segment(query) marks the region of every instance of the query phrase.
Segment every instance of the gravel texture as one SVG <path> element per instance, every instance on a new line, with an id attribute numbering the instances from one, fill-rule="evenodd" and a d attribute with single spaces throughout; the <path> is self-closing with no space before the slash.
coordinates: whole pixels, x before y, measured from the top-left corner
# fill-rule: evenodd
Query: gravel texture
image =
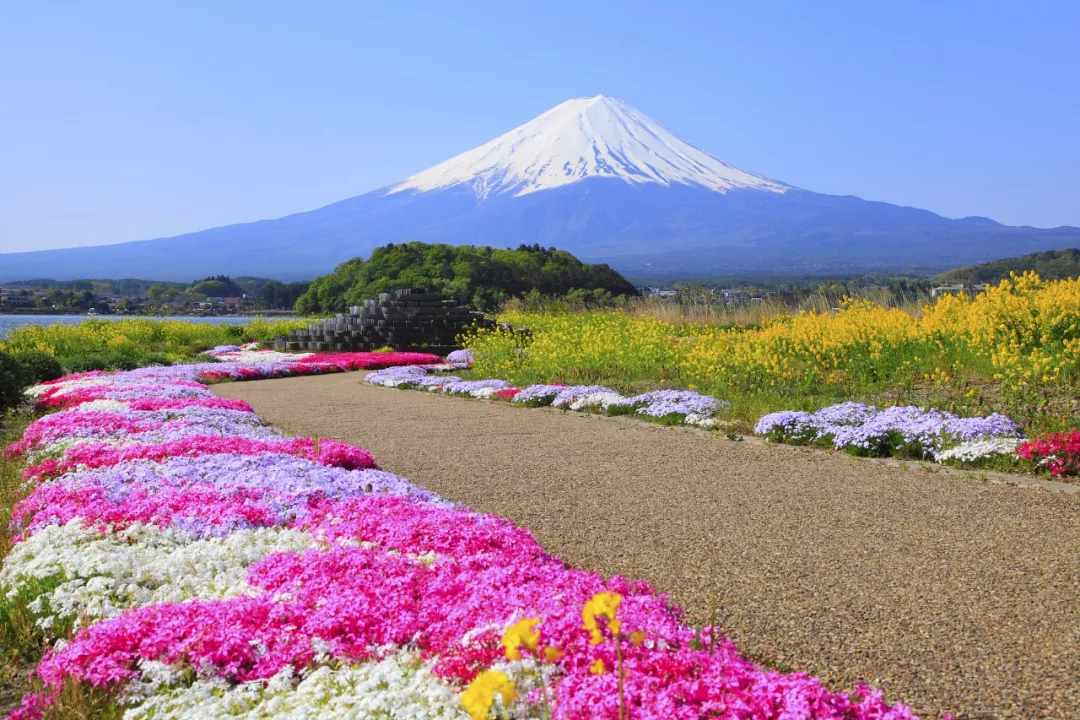
<path id="1" fill-rule="evenodd" d="M 246 399 L 265 419 L 291 431 L 354 442 L 372 451 L 380 465 L 455 501 L 509 518 L 532 531 L 545 547 L 572 565 L 644 579 L 673 596 L 694 623 L 707 623 L 712 613 L 747 656 L 779 669 L 803 669 L 839 689 L 851 689 L 861 679 L 928 716 L 948 711 L 958 718 L 1080 718 L 1080 500 L 1077 496 L 999 485 L 792 447 L 746 443 L 639 423 L 366 386 L 357 373 L 215 385 L 218 395 Z"/>

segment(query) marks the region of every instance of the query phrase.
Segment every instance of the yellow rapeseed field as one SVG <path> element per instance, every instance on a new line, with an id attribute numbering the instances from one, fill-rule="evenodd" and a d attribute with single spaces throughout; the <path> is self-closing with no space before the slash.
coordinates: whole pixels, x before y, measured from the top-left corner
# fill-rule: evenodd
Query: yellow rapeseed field
<path id="1" fill-rule="evenodd" d="M 140 318 L 111 320 L 91 319 L 75 324 L 30 325 L 14 329 L 5 341 L 0 342 L 0 350 L 11 352 L 35 350 L 64 359 L 95 353 L 111 352 L 134 356 L 154 352 L 175 356 L 175 360 L 191 359 L 191 354 L 221 344 L 255 341 L 265 342 L 294 328 L 304 327 L 308 321 L 299 319 L 269 320 L 258 318 L 245 326 Z"/>
<path id="2" fill-rule="evenodd" d="M 497 330 L 478 332 L 466 340 L 475 354 L 477 375 L 505 378 L 520 385 L 535 382 L 598 383 L 625 390 L 641 387 L 687 387 L 752 406 L 752 410 L 807 407 L 838 399 L 871 399 L 888 393 L 893 401 L 916 402 L 930 398 L 953 406 L 968 404 L 1025 412 L 1076 412 L 1070 403 L 1080 367 L 1080 280 L 1043 281 L 1031 273 L 1010 278 L 974 297 L 950 295 L 911 310 L 888 308 L 866 301 L 848 301 L 833 314 L 814 311 L 775 315 L 754 329 L 678 325 L 646 315 L 609 311 L 556 314 L 512 312 L 500 316 L 501 321 L 532 330 L 532 339 Z"/>

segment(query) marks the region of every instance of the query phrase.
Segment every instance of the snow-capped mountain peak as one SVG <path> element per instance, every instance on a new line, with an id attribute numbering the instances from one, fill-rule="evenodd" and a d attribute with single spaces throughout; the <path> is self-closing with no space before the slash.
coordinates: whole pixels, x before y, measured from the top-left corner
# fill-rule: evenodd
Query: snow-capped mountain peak
<path id="1" fill-rule="evenodd" d="M 696 148 L 640 112 L 618 99 L 602 96 L 569 100 L 495 139 L 412 176 L 389 189 L 387 194 L 408 190 L 427 191 L 463 185 L 471 187 L 479 199 L 498 194 L 522 195 L 560 187 L 592 177 L 618 179 L 631 184 L 646 183 L 695 185 L 722 193 L 732 189 L 747 188 L 783 194 L 789 188 L 778 182 L 736 168 Z"/>

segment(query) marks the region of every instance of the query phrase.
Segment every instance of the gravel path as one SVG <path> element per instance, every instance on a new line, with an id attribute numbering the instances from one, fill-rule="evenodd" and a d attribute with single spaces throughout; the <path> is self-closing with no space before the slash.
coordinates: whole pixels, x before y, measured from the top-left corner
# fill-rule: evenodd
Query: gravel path
<path id="1" fill-rule="evenodd" d="M 960 718 L 1080 718 L 1080 501 L 1077 497 L 889 466 L 799 448 L 754 444 L 572 414 L 365 386 L 359 373 L 216 385 L 217 394 L 247 400 L 267 420 L 291 431 L 350 441 L 372 450 L 381 466 L 474 508 L 504 516 L 533 531 L 544 547 L 573 565 L 644 579 L 676 598 L 694 623 L 707 623 L 714 604 L 719 622 L 744 653 L 777 669 L 804 669 L 836 688 L 852 689 L 860 678 L 927 716 L 946 711 Z"/>

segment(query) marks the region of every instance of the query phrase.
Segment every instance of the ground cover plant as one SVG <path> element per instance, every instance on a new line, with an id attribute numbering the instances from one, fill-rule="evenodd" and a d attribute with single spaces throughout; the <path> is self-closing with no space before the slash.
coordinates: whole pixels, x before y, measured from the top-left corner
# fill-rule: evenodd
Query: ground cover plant
<path id="1" fill-rule="evenodd" d="M 671 602 L 642 583 L 568 568 L 509 521 L 459 507 L 378 468 L 364 449 L 312 438 L 289 438 L 264 423 L 243 402 L 216 398 L 203 382 L 310 373 L 350 367 L 432 363 L 432 357 L 386 353 L 280 361 L 232 361 L 75 375 L 33 387 L 28 394 L 44 412 L 5 453 L 28 469 L 13 517 L 17 540 L 0 571 L 0 622 L 16 616 L 31 637 L 25 651 L 45 650 L 36 663 L 34 690 L 12 718 L 91 716 L 137 718 L 243 717 L 588 718 L 812 717 L 888 720 L 913 717 L 902 705 L 889 706 L 876 691 L 834 692 L 804 674 L 769 671 L 751 664 L 716 628 L 691 629 Z M 218 348 L 219 359 L 239 351 Z"/>
<path id="2" fill-rule="evenodd" d="M 726 407 L 727 402 L 692 391 L 662 390 L 626 397 L 604 386 L 591 385 L 535 384 L 521 389 L 502 379 L 468 380 L 441 372 L 468 369 L 471 364 L 471 351 L 465 350 L 451 353 L 446 364 L 395 367 L 369 374 L 365 380 L 372 385 L 406 389 L 421 389 L 444 394 L 482 399 L 502 400 L 529 407 L 549 406 L 578 411 L 603 413 L 610 416 L 629 415 L 639 419 L 671 425 L 683 424 L 705 428 L 716 428 L 721 423 L 716 413 Z"/>
<path id="3" fill-rule="evenodd" d="M 971 468 L 986 468 L 1021 472 L 1044 471 L 1057 478 L 1077 474 L 1080 451 L 1080 433 L 1060 434 L 1032 442 L 1023 442 L 1021 429 L 1009 418 L 998 413 L 985 417 L 961 417 L 949 412 L 910 406 L 894 406 L 880 409 L 863 403 L 844 402 L 812 412 L 786 410 L 767 414 L 755 423 L 754 433 L 774 442 L 832 448 L 862 457 L 890 457 L 925 460 Z M 690 390 L 657 390 L 627 397 L 601 385 L 534 384 L 520 389 L 503 379 L 470 380 L 444 372 L 468 370 L 474 358 L 471 350 L 460 350 L 447 357 L 454 362 L 388 368 L 367 375 L 367 383 L 384 387 L 421 390 L 485 400 L 500 400 L 528 407 L 551 407 L 616 416 L 623 415 L 667 425 L 685 425 L 711 429 L 731 427 L 724 415 L 728 402 Z"/>
<path id="4" fill-rule="evenodd" d="M 948 295 L 914 308 L 889 308 L 865 300 L 845 302 L 834 312 L 780 313 L 763 320 L 761 327 L 727 327 L 655 317 L 645 312 L 508 312 L 499 320 L 533 331 L 529 335 L 500 329 L 479 331 L 464 339 L 476 359 L 471 377 L 504 379 L 518 387 L 556 382 L 572 385 L 603 385 L 626 395 L 659 389 L 689 389 L 731 401 L 730 417 L 748 432 L 765 413 L 784 410 L 812 411 L 847 400 L 881 405 L 932 407 L 960 415 L 1007 414 L 1029 434 L 1066 430 L 1080 423 L 1080 280 L 1070 279 L 1047 282 L 1031 273 L 1005 280 L 974 297 Z"/>
<path id="5" fill-rule="evenodd" d="M 1009 418 L 999 414 L 982 417 L 961 417 L 945 411 L 908 406 L 895 406 L 881 409 L 862 403 L 847 402 L 823 408 L 813 413 L 799 411 L 781 411 L 763 416 L 755 426 L 754 432 L 776 442 L 836 448 L 858 456 L 907 458 L 920 460 L 953 461 L 964 464 L 1000 461 L 1016 458 L 1016 449 L 1021 441 L 1019 428 Z"/>

